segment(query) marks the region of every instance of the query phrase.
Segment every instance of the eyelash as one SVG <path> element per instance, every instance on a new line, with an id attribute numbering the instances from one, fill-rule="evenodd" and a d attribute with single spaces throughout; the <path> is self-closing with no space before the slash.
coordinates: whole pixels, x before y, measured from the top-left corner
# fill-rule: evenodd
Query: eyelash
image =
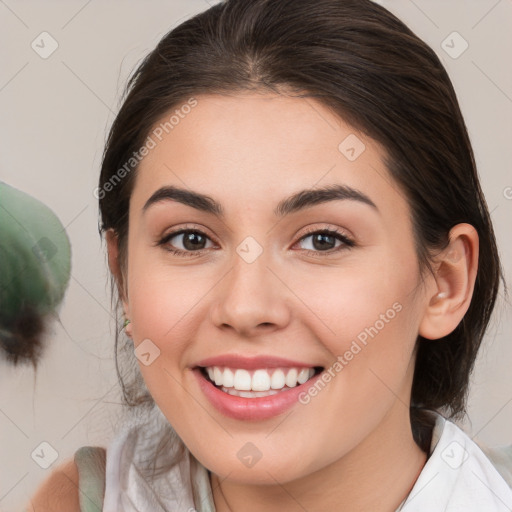
<path id="1" fill-rule="evenodd" d="M 318 251 L 307 249 L 303 250 L 308 254 L 316 257 L 320 254 L 325 254 L 328 256 L 343 250 L 348 250 L 352 248 L 356 245 L 354 241 L 349 238 L 344 234 L 335 229 L 316 229 L 308 232 L 295 243 L 299 243 L 313 235 L 320 234 L 325 234 L 334 237 L 342 242 L 342 244 L 336 248 L 331 249 L 327 251 Z M 194 233 L 199 234 L 204 237 L 210 239 L 205 233 L 197 229 L 182 229 L 169 233 L 156 243 L 157 246 L 163 246 L 169 242 L 173 238 L 181 234 Z M 184 251 L 180 249 L 175 249 L 168 247 L 164 247 L 165 250 L 179 257 L 199 257 L 208 249 L 203 249 L 195 251 Z"/>

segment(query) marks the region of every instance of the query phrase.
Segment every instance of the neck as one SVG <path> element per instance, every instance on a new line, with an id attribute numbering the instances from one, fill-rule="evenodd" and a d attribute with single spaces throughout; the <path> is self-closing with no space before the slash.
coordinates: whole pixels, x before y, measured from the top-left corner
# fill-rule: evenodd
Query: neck
<path id="1" fill-rule="evenodd" d="M 414 442 L 409 418 L 409 412 L 401 401 L 397 401 L 394 407 L 377 428 L 359 445 L 340 459 L 316 472 L 293 481 L 271 485 L 248 485 L 220 479 L 215 474 L 211 474 L 212 491 L 217 512 L 275 512 L 285 510 L 289 512 L 302 512 L 306 510 L 342 510 L 346 512 L 361 512 L 371 510 L 377 512 L 394 512 L 412 489 L 425 464 L 427 456 Z"/>

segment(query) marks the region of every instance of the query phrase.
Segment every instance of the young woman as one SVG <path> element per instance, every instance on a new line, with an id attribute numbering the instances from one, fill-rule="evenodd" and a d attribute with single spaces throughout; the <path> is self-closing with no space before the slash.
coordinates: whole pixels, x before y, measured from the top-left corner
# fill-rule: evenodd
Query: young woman
<path id="1" fill-rule="evenodd" d="M 503 511 L 512 509 L 511 452 L 482 449 L 450 420 L 464 415 L 469 377 L 498 293 L 501 272 L 492 225 L 479 183 L 471 145 L 451 82 L 435 53 L 390 12 L 368 0 L 229 0 L 193 17 L 168 33 L 145 59 L 128 83 L 128 93 L 107 139 L 97 195 L 119 309 L 125 317 L 125 338 L 116 340 L 120 376 L 126 402 L 134 412 L 107 449 L 83 447 L 52 481 L 61 490 L 52 498 L 48 485 L 31 504 L 52 503 L 52 510 L 272 512 L 277 511 Z"/>

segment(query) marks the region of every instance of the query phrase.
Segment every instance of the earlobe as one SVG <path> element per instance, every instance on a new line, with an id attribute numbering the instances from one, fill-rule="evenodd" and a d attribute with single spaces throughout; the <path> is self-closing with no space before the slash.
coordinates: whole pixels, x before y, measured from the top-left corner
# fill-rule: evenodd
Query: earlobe
<path id="1" fill-rule="evenodd" d="M 108 262 L 110 270 L 114 277 L 117 285 L 119 295 L 122 301 L 125 314 L 129 319 L 130 314 L 129 307 L 125 291 L 124 281 L 119 262 L 119 256 L 118 237 L 114 230 L 111 228 L 106 231 L 105 236 L 107 244 L 108 258 Z"/>
<path id="2" fill-rule="evenodd" d="M 424 338 L 433 340 L 441 338 L 451 333 L 462 320 L 469 307 L 473 293 L 478 267 L 478 253 L 479 241 L 477 232 L 473 226 L 463 223 L 452 228 L 450 232 L 450 243 L 442 253 L 435 258 L 435 285 L 434 292 L 428 297 L 425 311 L 419 327 L 419 334 Z"/>

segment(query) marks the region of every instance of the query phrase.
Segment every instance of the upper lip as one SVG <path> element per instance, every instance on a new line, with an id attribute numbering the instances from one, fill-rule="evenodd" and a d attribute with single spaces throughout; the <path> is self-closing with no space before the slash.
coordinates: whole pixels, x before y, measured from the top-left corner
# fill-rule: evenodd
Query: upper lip
<path id="1" fill-rule="evenodd" d="M 284 367 L 307 368 L 313 368 L 321 365 L 315 365 L 298 361 L 272 356 L 261 356 L 249 357 L 236 354 L 226 354 L 205 359 L 200 361 L 195 364 L 196 367 L 214 367 L 212 366 L 246 369 L 250 370 L 253 369 L 273 368 Z"/>

